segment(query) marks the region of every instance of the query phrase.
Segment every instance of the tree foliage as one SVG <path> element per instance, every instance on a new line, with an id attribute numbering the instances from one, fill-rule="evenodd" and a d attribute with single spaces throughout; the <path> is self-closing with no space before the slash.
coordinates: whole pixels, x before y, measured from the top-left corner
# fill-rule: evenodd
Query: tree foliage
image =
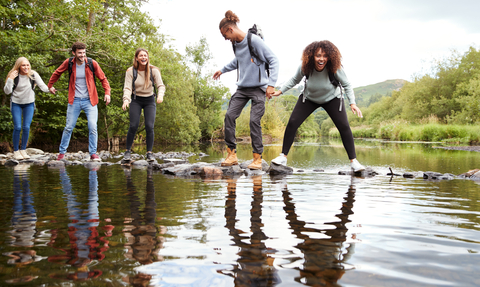
<path id="1" fill-rule="evenodd" d="M 404 120 L 408 122 L 417 123 L 424 119 L 434 116 L 438 119 L 440 123 L 473 124 L 480 122 L 478 114 L 480 107 L 480 95 L 479 91 L 480 85 L 480 51 L 471 46 L 468 51 L 461 55 L 455 51 L 449 58 L 436 62 L 433 67 L 432 73 L 417 77 L 412 83 L 407 83 L 398 91 L 393 91 L 391 97 L 384 97 L 379 101 L 371 104 L 364 114 L 368 124 L 375 125 L 389 121 Z"/>
<path id="2" fill-rule="evenodd" d="M 115 136 L 125 136 L 128 128 L 128 113 L 121 110 L 125 72 L 131 65 L 135 50 L 139 47 L 146 48 L 149 52 L 151 63 L 160 68 L 166 88 L 166 93 L 163 103 L 157 106 L 157 114 L 155 128 L 156 139 L 163 142 L 173 142 L 190 143 L 198 140 L 203 130 L 209 131 L 211 119 L 203 115 L 208 110 L 217 108 L 194 98 L 194 92 L 199 90 L 206 100 L 211 94 L 226 93 L 226 87 L 212 86 L 196 76 L 182 55 L 166 46 L 167 40 L 150 16 L 139 9 L 145 0 L 0 0 L 0 77 L 0 85 L 4 87 L 6 76 L 18 57 L 23 56 L 28 58 L 34 68 L 46 83 L 55 69 L 67 58 L 71 56 L 70 48 L 73 42 L 80 41 L 87 44 L 87 56 L 97 60 L 108 79 L 111 87 L 112 102 L 107 106 L 103 103 L 104 92 L 101 84 L 97 83 L 100 101 L 98 127 L 100 139 Z M 39 142 L 58 143 L 64 127 L 67 102 L 67 72 L 55 85 L 58 91 L 56 96 L 36 91 L 36 111 L 31 129 L 32 139 Z M 13 128 L 9 107 L 9 96 L 3 94 L 0 107 L 0 140 L 9 142 Z M 80 138 L 89 136 L 85 117 L 81 115 L 74 133 L 74 137 Z M 203 65 L 202 61 L 209 61 L 209 56 L 201 59 L 194 59 L 193 63 Z M 139 137 L 144 135 L 143 125 L 139 130 Z M 208 49 L 206 42 L 200 42 Z"/>

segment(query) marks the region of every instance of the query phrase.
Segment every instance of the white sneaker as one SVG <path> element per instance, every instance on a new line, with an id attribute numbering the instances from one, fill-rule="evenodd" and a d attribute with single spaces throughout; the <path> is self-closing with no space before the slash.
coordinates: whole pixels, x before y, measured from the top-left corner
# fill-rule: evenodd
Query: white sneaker
<path id="1" fill-rule="evenodd" d="M 357 159 L 354 159 L 351 163 L 351 167 L 354 172 L 359 172 L 365 170 L 365 167 L 359 163 Z"/>
<path id="2" fill-rule="evenodd" d="M 287 158 L 282 152 L 280 155 L 271 161 L 273 163 L 278 165 L 282 165 L 286 166 L 287 162 Z"/>
<path id="3" fill-rule="evenodd" d="M 18 161 L 19 160 L 23 160 L 24 158 L 20 152 L 21 151 L 14 151 L 14 159 Z"/>
<path id="4" fill-rule="evenodd" d="M 27 150 L 20 150 L 20 153 L 24 159 L 30 159 L 30 157 L 26 151 Z"/>

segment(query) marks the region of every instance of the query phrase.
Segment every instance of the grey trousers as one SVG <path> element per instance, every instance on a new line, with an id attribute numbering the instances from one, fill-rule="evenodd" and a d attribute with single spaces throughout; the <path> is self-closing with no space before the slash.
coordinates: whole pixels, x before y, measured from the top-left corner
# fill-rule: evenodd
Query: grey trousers
<path id="1" fill-rule="evenodd" d="M 265 92 L 259 87 L 253 88 L 239 88 L 230 99 L 224 122 L 225 126 L 225 141 L 229 149 L 236 149 L 236 138 L 235 134 L 236 124 L 236 120 L 240 115 L 244 107 L 245 107 L 249 100 L 251 100 L 250 124 L 250 136 L 251 136 L 253 152 L 261 154 L 263 153 L 262 133 L 261 124 L 261 119 L 265 112 L 265 105 L 266 97 Z"/>

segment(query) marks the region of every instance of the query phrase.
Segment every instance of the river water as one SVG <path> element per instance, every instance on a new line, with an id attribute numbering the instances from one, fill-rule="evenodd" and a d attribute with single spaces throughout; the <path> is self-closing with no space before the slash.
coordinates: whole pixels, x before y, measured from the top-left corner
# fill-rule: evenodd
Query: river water
<path id="1" fill-rule="evenodd" d="M 458 174 L 480 167 L 480 153 L 437 149 L 434 144 L 357 141 L 357 157 L 361 163 L 376 170 L 380 175 L 368 178 L 338 175 L 338 171 L 348 169 L 346 154 L 340 141 L 296 143 L 289 156 L 288 165 L 294 168 L 294 174 L 282 177 L 259 176 L 204 179 L 196 177 L 175 177 L 144 169 L 124 169 L 120 165 L 104 166 L 97 170 L 90 170 L 82 166 L 59 168 L 20 165 L 14 168 L 0 167 L 0 249 L 0 285 L 43 286 L 357 286 L 480 286 L 480 184 L 470 180 L 430 181 L 387 176 L 390 166 L 394 172 L 431 171 Z M 222 144 L 190 147 L 177 147 L 178 150 L 208 153 L 206 158 L 191 157 L 190 161 L 219 162 L 224 154 Z M 279 143 L 265 146 L 264 159 L 270 162 L 281 150 Z M 250 145 L 238 145 L 239 161 L 251 159 Z"/>

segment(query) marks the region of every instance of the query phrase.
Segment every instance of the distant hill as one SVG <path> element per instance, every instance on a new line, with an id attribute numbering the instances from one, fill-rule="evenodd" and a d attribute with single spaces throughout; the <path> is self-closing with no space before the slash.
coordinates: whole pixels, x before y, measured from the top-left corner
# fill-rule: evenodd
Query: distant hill
<path id="1" fill-rule="evenodd" d="M 368 106 L 372 103 L 377 101 L 382 97 L 380 96 L 391 95 L 392 90 L 393 91 L 399 90 L 404 85 L 406 81 L 399 79 L 389 80 L 382 82 L 370 85 L 354 88 L 355 97 L 357 102 L 357 106 Z M 372 96 L 376 96 L 371 100 Z"/>

